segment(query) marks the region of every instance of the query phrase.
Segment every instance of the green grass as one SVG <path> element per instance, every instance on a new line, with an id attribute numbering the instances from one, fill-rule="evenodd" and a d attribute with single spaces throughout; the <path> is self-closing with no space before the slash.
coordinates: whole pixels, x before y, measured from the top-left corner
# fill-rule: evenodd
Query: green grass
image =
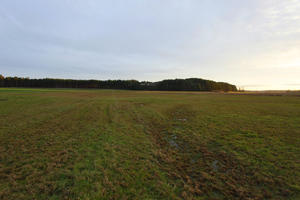
<path id="1" fill-rule="evenodd" d="M 214 93 L 180 92 L 157 92 L 102 90 L 27 89 L 1 88 L 0 93 L 0 199 L 164 199 L 300 199 L 300 97 L 292 96 L 267 96 L 229 95 Z"/>

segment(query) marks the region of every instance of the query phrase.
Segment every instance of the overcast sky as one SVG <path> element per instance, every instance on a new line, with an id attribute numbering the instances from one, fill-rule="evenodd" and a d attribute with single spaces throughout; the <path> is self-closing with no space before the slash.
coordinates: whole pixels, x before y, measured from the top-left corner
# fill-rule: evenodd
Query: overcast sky
<path id="1" fill-rule="evenodd" d="M 7 76 L 19 76 L 35 78 L 50 77 L 55 78 L 94 79 L 131 79 L 155 81 L 170 78 L 181 78 L 196 77 L 229 82 L 248 89 L 300 89 L 300 0 L 104 0 L 0 0 L 0 74 Z"/>

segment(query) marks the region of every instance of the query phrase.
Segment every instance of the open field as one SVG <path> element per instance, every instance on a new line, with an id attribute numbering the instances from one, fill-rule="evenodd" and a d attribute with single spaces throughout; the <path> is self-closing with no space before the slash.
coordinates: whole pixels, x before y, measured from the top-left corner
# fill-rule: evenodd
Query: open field
<path id="1" fill-rule="evenodd" d="M 26 89 L 2 89 L 0 91 L 0 199 L 164 199 L 300 199 L 300 97 L 296 96 L 240 95 L 191 92 L 157 92 L 102 90 Z"/>
<path id="2" fill-rule="evenodd" d="M 247 95 L 264 96 L 295 96 L 300 97 L 300 91 L 289 91 L 280 90 L 276 91 L 253 91 L 237 92 L 230 92 L 230 94 L 243 95 Z"/>

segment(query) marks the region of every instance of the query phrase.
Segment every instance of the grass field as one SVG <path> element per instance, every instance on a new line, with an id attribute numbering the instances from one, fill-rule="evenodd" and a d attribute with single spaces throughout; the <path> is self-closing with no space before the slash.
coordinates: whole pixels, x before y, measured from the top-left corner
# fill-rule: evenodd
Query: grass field
<path id="1" fill-rule="evenodd" d="M 0 199 L 123 199 L 300 199 L 300 97 L 294 96 L 236 95 L 227 94 L 190 92 L 153 92 L 106 90 L 23 89 L 2 89 L 0 91 Z"/>

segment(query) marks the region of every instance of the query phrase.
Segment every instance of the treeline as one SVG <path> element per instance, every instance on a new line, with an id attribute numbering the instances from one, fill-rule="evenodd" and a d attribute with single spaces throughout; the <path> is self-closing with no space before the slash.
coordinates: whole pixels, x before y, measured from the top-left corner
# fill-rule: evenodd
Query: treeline
<path id="1" fill-rule="evenodd" d="M 196 78 L 182 79 L 174 79 L 166 80 L 155 82 L 150 82 L 144 81 L 140 82 L 135 80 L 83 80 L 61 79 L 53 79 L 49 78 L 41 79 L 34 79 L 18 77 L 5 77 L 0 74 L 0 87 L 21 87 L 44 88 L 84 88 L 107 89 L 117 89 L 140 90 L 155 90 L 178 91 L 237 91 L 237 86 L 222 82 L 218 82 Z"/>

